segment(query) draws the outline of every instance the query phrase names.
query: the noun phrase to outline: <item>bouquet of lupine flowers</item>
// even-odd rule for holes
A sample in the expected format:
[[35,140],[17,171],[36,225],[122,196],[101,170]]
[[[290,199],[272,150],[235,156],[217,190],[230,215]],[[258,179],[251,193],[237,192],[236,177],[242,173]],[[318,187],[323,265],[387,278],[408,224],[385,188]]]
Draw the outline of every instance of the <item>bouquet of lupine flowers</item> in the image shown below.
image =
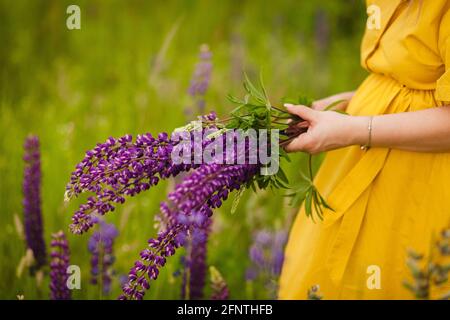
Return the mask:
[[[116,205],[124,203],[127,197],[136,195],[158,184],[160,180],[175,177],[181,173],[186,172],[173,191],[168,194],[167,201],[161,203],[158,217],[159,231],[157,237],[150,239],[146,248],[140,252],[140,257],[131,268],[120,299],[142,299],[152,280],[157,279],[160,268],[164,266],[167,258],[173,255],[178,248],[186,244],[186,239],[196,230],[206,229],[214,209],[219,208],[233,191],[238,191],[233,206],[233,211],[245,189],[290,188],[287,178],[280,164],[280,159],[288,159],[286,152],[279,148],[307,130],[302,126],[296,126],[304,120],[271,104],[261,78],[259,89],[246,77],[244,87],[247,93],[243,99],[228,97],[237,106],[227,118],[221,119],[213,112],[203,116],[181,128],[175,129],[170,136],[164,132],[155,137],[148,133],[137,136],[135,140],[129,135],[117,139],[111,138],[87,152],[85,157],[76,167],[66,188],[66,200],[84,193],[92,194],[73,215],[70,227],[73,233],[81,234],[87,231],[98,221],[98,217],[114,210]],[[324,207],[329,207],[314,187],[310,176],[305,194],[297,199],[306,199],[307,214],[312,215],[312,207],[320,218]],[[297,103],[309,104],[304,98]]]

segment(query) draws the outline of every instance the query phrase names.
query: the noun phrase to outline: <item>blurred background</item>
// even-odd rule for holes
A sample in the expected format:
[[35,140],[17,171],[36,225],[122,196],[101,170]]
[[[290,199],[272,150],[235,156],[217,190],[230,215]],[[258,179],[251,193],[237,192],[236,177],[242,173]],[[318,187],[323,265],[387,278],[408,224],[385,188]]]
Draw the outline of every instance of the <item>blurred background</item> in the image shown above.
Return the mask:
[[[301,93],[317,98],[343,91],[354,90],[366,75],[359,65],[359,47],[365,21],[365,8],[363,0],[285,1],[219,1],[69,0],[0,0],[0,299],[16,299],[18,294],[27,299],[48,299],[48,269],[40,280],[22,268],[26,247],[20,228],[23,218],[22,200],[23,156],[23,141],[30,132],[40,137],[42,160],[42,206],[45,241],[49,243],[51,233],[63,229],[68,236],[71,252],[71,263],[80,266],[82,274],[81,289],[73,291],[73,299],[114,299],[121,293],[120,284],[149,238],[155,236],[154,216],[166,194],[173,186],[173,182],[160,183],[156,188],[130,199],[113,213],[106,215],[107,221],[115,224],[120,233],[114,244],[115,261],[111,294],[100,294],[96,286],[89,283],[90,271],[90,254],[86,247],[90,235],[74,236],[67,231],[70,219],[80,202],[75,200],[67,204],[64,200],[65,186],[76,164],[83,158],[85,151],[112,136],[150,132],[170,131],[196,116],[195,99],[187,92],[197,64],[201,45],[206,44],[212,54],[211,79],[204,99],[206,111],[214,110],[224,116],[233,106],[225,99],[228,92],[241,97],[244,70],[253,79],[262,71],[271,101],[280,101],[284,97],[296,97]],[[266,299],[275,297],[277,276],[276,268],[266,267],[282,254],[286,236],[298,208],[291,208],[282,193],[261,193],[257,195],[247,192],[235,213],[230,214],[231,200],[215,213],[212,232],[208,245],[207,264],[218,269],[228,285],[231,299]],[[180,257],[184,255],[182,250],[169,261],[146,295],[147,299],[176,299],[181,297]],[[66,9],[72,3],[81,8],[81,30],[68,30],[66,26]],[[298,154],[288,166],[289,178],[294,183],[300,179],[298,172],[305,163],[305,156]],[[262,264],[255,256],[255,250],[262,250],[267,261]],[[205,298],[210,295],[209,283],[205,287]]]

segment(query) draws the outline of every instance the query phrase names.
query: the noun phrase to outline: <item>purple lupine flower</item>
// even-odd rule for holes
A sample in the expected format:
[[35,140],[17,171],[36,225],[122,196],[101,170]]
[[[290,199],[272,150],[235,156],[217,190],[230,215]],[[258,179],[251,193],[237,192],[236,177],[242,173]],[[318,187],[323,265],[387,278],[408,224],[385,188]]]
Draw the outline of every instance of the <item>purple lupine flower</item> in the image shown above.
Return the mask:
[[146,290],[150,289],[150,280],[154,280],[158,278],[160,268],[164,266],[166,262],[166,258],[174,254],[176,249],[181,245],[177,240],[177,235],[183,231],[183,227],[180,225],[169,229],[158,234],[157,238],[148,240],[148,248],[144,250],[140,253],[141,259],[136,261],[133,268],[129,272],[127,281],[123,287],[123,294],[118,298],[122,300],[130,299],[139,300],[143,299]]
[[[207,246],[209,234],[211,230],[212,218],[207,216],[204,223],[199,227],[193,227],[192,231],[190,234],[190,240],[186,245],[189,255],[183,259],[183,264],[185,269],[183,274],[182,297],[186,299],[187,293],[186,286],[189,285],[189,299],[199,299],[203,298],[203,290],[206,282],[207,264],[206,260],[207,258]],[[187,283],[187,275],[189,272],[189,283]]]
[[212,214],[212,209],[220,207],[223,201],[227,199],[229,193],[240,188],[244,184],[248,182],[258,171],[258,165],[240,164],[234,165],[206,164],[201,166],[185,178],[168,196],[169,202],[160,204],[161,211],[168,222],[167,229],[161,232],[156,239],[150,239],[148,248],[141,252],[141,257],[130,271],[128,283],[123,288],[124,293],[119,299],[142,299],[146,291],[150,286],[149,281],[157,278],[160,268],[166,263],[166,257],[173,255],[176,249],[184,244],[187,232],[191,231],[194,227],[200,227]]
[[271,298],[276,297],[277,287],[277,281],[278,277],[281,272],[281,268],[284,260],[284,253],[283,249],[286,241],[286,231],[271,232],[266,230],[260,230],[254,234],[253,242],[249,250],[249,256],[251,263],[246,272],[245,277],[247,281],[253,281],[257,280],[266,286],[266,294]]
[[220,273],[216,268],[212,267],[210,267],[211,279],[211,287],[212,291],[211,300],[228,300],[229,298],[229,291],[228,286],[224,279]]
[[24,147],[25,153],[23,158],[25,162],[23,184],[23,200],[24,216],[25,234],[27,245],[32,251],[36,262],[33,270],[41,267],[46,264],[46,249],[43,234],[43,226],[41,208],[41,173],[40,150],[39,140],[37,136],[30,136],[25,140]]
[[[196,107],[201,115],[204,111],[205,107],[205,103],[204,96],[208,88],[211,76],[212,68],[212,64],[211,60],[212,54],[209,49],[208,45],[205,44],[200,47],[199,61],[196,66],[189,86],[188,93],[192,98],[196,100]],[[187,108],[185,113],[190,113],[192,112],[191,108]]]
[[[72,217],[72,223],[70,227],[73,233],[80,234],[86,231],[93,226],[95,222],[93,218],[96,214],[102,215],[115,209],[115,204],[124,202],[126,196],[134,196],[157,184],[160,180],[175,176],[198,166],[194,164],[176,164],[172,162],[171,153],[177,142],[168,137],[167,133],[160,133],[156,139],[150,134],[138,135],[134,143],[130,134],[117,139],[109,138],[104,144],[98,144],[93,150],[87,151],[85,158],[76,166],[76,170],[72,174],[69,183],[66,188],[66,200],[75,197],[84,192],[95,193],[88,198],[86,203],[82,204]],[[215,119],[215,113],[202,117],[211,120]]]
[[71,293],[67,285],[68,276],[67,269],[69,267],[69,263],[70,255],[68,243],[65,235],[63,231],[59,231],[59,232],[52,234],[51,246],[51,250],[50,257],[51,255],[50,270],[50,298],[53,300],[71,300]]
[[[287,233],[283,230],[272,232],[265,230],[259,230],[254,236],[253,244],[251,246],[249,250],[249,255],[251,263],[250,267],[246,270],[246,279],[251,282],[259,277],[267,286],[271,287],[280,274],[284,259],[284,248],[287,238]],[[274,290],[277,288],[270,288]]]
[[115,259],[113,251],[113,246],[115,238],[118,236],[118,231],[114,224],[109,224],[102,220],[99,223],[99,230],[93,233],[88,243],[88,249],[91,253],[91,284],[101,284],[103,293],[108,294],[110,293],[113,272],[112,267]]
[[281,275],[282,268],[284,261],[284,247],[287,241],[288,237],[288,233],[284,230],[279,230],[281,231],[276,232],[274,237],[274,241],[272,247],[272,266],[273,274],[277,275]]

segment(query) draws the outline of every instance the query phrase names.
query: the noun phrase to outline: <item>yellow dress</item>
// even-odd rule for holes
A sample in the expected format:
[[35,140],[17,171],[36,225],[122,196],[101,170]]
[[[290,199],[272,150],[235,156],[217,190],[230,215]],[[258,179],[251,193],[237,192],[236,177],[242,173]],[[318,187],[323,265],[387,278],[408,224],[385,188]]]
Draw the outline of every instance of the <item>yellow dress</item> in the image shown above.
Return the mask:
[[[327,299],[407,299],[415,297],[403,286],[402,281],[409,279],[409,269],[405,264],[409,247],[428,256],[434,238],[442,230],[450,225],[450,153],[417,153],[384,148],[373,148],[363,152],[358,145],[328,152],[314,182],[335,212],[326,209],[324,220],[313,222],[305,216],[303,206],[295,219],[285,252],[285,260],[280,280],[279,299],[306,299],[309,287],[319,284],[321,294]],[[450,96],[450,0],[403,1],[399,0],[374,0],[366,2],[371,11],[379,9],[381,23],[368,23],[361,47],[361,65],[371,73],[357,90],[346,111],[353,115],[372,115],[413,111],[449,104]]]

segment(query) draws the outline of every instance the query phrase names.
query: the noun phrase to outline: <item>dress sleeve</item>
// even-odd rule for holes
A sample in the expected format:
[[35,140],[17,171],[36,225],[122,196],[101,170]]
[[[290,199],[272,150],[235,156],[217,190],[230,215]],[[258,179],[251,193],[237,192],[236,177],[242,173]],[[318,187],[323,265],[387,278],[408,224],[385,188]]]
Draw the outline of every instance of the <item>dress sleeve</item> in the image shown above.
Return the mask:
[[439,41],[438,45],[441,56],[443,61],[445,65],[445,71],[443,75],[437,80],[436,93],[436,99],[442,101],[450,101],[450,11],[446,5],[445,12],[440,23],[439,32]]

